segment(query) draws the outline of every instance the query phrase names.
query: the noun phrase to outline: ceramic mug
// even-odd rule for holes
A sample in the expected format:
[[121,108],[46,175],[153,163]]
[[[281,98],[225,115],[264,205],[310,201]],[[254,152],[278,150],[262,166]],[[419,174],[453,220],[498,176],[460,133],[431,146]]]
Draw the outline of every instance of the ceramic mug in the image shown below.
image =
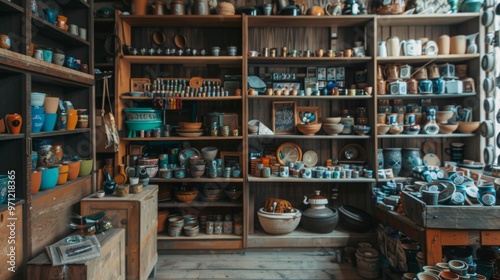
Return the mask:
[[84,40],[87,40],[87,30],[84,28],[80,27],[79,29],[79,33],[78,33],[80,38]]
[[36,49],[34,52],[34,58],[39,60],[43,60],[43,50],[39,49]]
[[51,63],[52,61],[53,52],[50,50],[43,50],[43,59],[46,63],[47,62]]
[[443,55],[447,55],[450,54],[450,36],[446,35],[441,35],[438,39],[438,53]]
[[450,54],[465,54],[466,50],[466,36],[464,35],[457,35],[450,38]]
[[306,167],[301,169],[301,174],[302,178],[306,179],[310,179],[312,176],[312,169],[310,167]]
[[450,156],[450,160],[456,162],[461,162],[464,160],[465,148],[465,144],[460,142],[451,142],[449,148],[445,148],[445,153]]
[[423,80],[420,80],[418,83],[418,92],[421,93],[432,93],[433,85],[432,81],[427,79]]
[[64,66],[65,66],[72,69],[75,67],[75,58],[71,56],[66,56],[64,62]]
[[482,59],[481,62],[481,66],[484,71],[493,71],[495,68],[495,53],[493,52],[488,52],[490,53],[485,54]]
[[289,167],[287,166],[280,166],[279,169],[279,173],[280,177],[289,177]]
[[78,26],[74,24],[70,24],[69,26],[69,30],[71,34],[78,36],[79,36],[79,30]]

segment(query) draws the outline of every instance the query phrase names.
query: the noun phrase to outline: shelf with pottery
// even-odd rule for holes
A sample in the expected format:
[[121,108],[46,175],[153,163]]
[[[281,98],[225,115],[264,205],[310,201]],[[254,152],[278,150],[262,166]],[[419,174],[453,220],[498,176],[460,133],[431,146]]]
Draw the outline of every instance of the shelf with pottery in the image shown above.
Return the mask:
[[479,13],[454,13],[445,15],[439,14],[423,14],[401,15],[392,16],[378,15],[376,17],[377,25],[382,27],[389,26],[401,26],[405,25],[412,26],[452,25],[462,24],[471,21],[478,21],[473,24],[479,25]]
[[33,138],[41,138],[55,136],[68,135],[86,133],[90,133],[92,129],[88,128],[77,128],[73,130],[57,130],[45,132],[40,132],[32,133],[31,136]]
[[297,134],[292,135],[286,134],[288,135],[282,134],[274,134],[272,135],[248,135],[248,138],[255,139],[288,139],[293,140],[293,139],[297,140],[299,139],[306,140],[310,139],[311,140],[315,139],[318,140],[351,140],[370,139],[374,137],[370,135],[352,135],[354,134],[346,135],[303,135]]
[[53,193],[58,192],[64,189],[69,188],[76,188],[79,186],[91,186],[92,184],[92,180],[93,174],[90,174],[90,175],[78,177],[76,179],[72,180],[68,180],[66,183],[58,185],[52,188],[38,191],[36,194],[32,195],[32,201],[34,201],[42,198],[48,196],[53,195]]
[[[181,100],[194,101],[203,101],[207,102],[212,101],[216,101],[237,100],[242,100],[242,96],[228,96],[206,97],[186,97],[171,96],[165,98],[173,98]],[[123,94],[121,96],[120,94],[120,99],[125,100],[130,100],[134,101],[135,100],[140,101],[147,100],[151,100],[154,98],[150,97],[142,96],[135,97],[137,96],[131,96]]]
[[356,15],[352,16],[348,15],[327,17],[327,16],[318,17],[308,16],[284,16],[280,15],[278,16],[247,16],[248,26],[253,28],[256,27],[260,28],[279,27],[329,27],[334,26],[341,27],[364,26],[375,19],[375,15]]
[[274,66],[278,65],[297,66],[306,66],[310,65],[319,66],[353,66],[365,64],[372,61],[372,57],[367,56],[365,57],[331,57],[333,58],[325,57],[288,57],[248,57],[248,64],[253,67],[254,66]]
[[273,175],[267,178],[260,177],[248,175],[248,182],[265,183],[269,182],[300,183],[305,183],[309,182],[314,183],[344,183],[342,182],[349,183],[374,183],[377,181],[373,178],[359,178],[327,179],[311,178],[307,179],[301,178],[285,177],[275,176]]
[[182,182],[191,183],[210,182],[233,183],[240,183],[244,181],[244,179],[242,178],[222,178],[224,177],[216,178],[201,177],[199,178],[150,178],[150,182],[159,183],[163,183],[167,182],[172,183],[178,183]]
[[433,94],[424,94],[420,93],[416,94],[409,94],[399,95],[397,94],[393,95],[389,94],[381,95],[377,95],[377,99],[424,99],[422,98],[429,99],[451,99],[465,97],[475,96],[478,94],[475,92],[467,92],[463,93],[453,93],[437,94],[431,93]]
[[480,54],[476,53],[474,54],[461,54],[439,55],[431,55],[409,56],[385,57],[377,57],[377,62],[381,64],[386,63],[415,63],[438,62],[462,62],[470,60],[477,60],[480,56]]
[[220,200],[214,202],[204,201],[203,202],[202,198],[197,200],[190,203],[186,203],[174,201],[161,202],[161,200],[158,204],[158,208],[182,208],[205,207],[242,207],[243,205],[244,204],[240,201],[236,201]]
[[122,59],[123,62],[127,62],[133,64],[180,64],[186,66],[197,66],[210,65],[233,66],[241,66],[242,62],[242,56],[161,56],[155,55],[151,56],[133,55],[124,55]]
[[275,95],[250,95],[246,98],[251,99],[264,99],[280,100],[284,99],[291,100],[297,99],[298,100],[304,99],[308,100],[315,99],[340,100],[358,100],[371,99],[374,97],[370,95],[351,96],[347,95],[340,95],[336,96],[328,95],[309,96],[289,95],[284,96],[282,95],[279,96]]
[[243,136],[227,136],[229,137],[221,136],[203,136],[189,137],[175,136],[171,136],[169,137],[161,137],[139,138],[141,137],[134,138],[126,137],[120,138],[121,140],[126,141],[149,141],[147,142],[156,141],[202,141],[204,140],[215,141],[240,140],[240,142],[243,138]]
[[119,18],[124,23],[133,27],[206,27],[219,27],[223,28],[232,27],[241,28],[242,24],[242,16],[240,15],[223,16],[219,15],[184,15],[180,16],[174,15],[120,15]]
[[21,6],[16,4],[16,3],[6,0],[0,0],[0,14],[11,13],[24,13],[24,10]]
[[58,42],[64,41],[65,45],[70,46],[90,46],[90,42],[86,40],[80,38],[80,37],[62,29],[53,24],[50,23],[44,19],[36,16],[32,17],[33,23],[37,28],[37,33],[45,37],[55,40],[60,41]]
[[389,134],[379,135],[376,137],[380,139],[397,138],[461,138],[476,137],[477,135],[478,134],[468,133],[451,133],[447,134],[437,134],[433,135],[427,134]]

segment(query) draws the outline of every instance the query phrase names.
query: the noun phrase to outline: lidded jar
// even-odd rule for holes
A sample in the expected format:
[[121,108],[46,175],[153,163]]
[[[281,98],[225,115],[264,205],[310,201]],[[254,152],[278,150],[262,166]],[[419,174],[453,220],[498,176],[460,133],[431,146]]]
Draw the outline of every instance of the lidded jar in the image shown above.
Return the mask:
[[303,204],[310,204],[311,207],[306,210],[304,212],[310,216],[317,217],[324,217],[333,215],[334,213],[330,208],[326,207],[328,204],[328,199],[324,196],[320,194],[320,190],[315,190],[315,194],[308,197],[304,196]]

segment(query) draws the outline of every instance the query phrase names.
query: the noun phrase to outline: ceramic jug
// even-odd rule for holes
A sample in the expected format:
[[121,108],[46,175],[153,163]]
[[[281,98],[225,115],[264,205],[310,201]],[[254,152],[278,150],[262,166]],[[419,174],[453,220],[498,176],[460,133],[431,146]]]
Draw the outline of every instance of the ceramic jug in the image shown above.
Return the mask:
[[387,46],[385,41],[379,41],[377,44],[377,55],[380,57],[387,57],[388,53],[387,52]]
[[416,42],[414,39],[407,39],[409,40],[405,40],[401,41],[400,46],[400,47],[403,51],[403,54],[406,56],[413,56],[420,55],[417,53],[417,49]]
[[151,5],[153,10],[153,15],[164,15],[165,11],[164,10],[164,5],[162,1],[160,0],[157,1]]
[[391,36],[386,40],[387,50],[387,55],[390,57],[399,56],[400,52],[400,47],[401,47],[399,38],[396,36]]
[[431,79],[439,78],[441,76],[440,74],[440,70],[438,66],[435,64],[433,63],[428,66],[427,65],[427,69],[428,77]]
[[399,69],[398,65],[394,64],[387,64],[384,68],[384,72],[387,80],[395,80],[399,78]]
[[8,130],[10,133],[11,134],[19,134],[21,130],[22,124],[22,116],[19,114],[16,113],[12,114],[7,114],[6,117],[6,122]]

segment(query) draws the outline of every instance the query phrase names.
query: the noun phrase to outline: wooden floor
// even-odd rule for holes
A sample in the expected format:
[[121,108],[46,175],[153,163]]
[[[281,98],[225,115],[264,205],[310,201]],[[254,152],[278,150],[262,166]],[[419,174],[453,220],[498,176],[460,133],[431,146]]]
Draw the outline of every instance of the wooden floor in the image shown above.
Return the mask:
[[157,265],[157,271],[154,279],[265,279],[320,279],[355,280],[363,279],[357,272],[356,268],[347,263],[338,264],[336,260],[336,255],[334,251],[330,252],[321,251],[301,252],[268,251],[264,252],[256,252],[234,253],[221,254],[217,253],[211,254],[192,254],[170,255],[160,253]]

